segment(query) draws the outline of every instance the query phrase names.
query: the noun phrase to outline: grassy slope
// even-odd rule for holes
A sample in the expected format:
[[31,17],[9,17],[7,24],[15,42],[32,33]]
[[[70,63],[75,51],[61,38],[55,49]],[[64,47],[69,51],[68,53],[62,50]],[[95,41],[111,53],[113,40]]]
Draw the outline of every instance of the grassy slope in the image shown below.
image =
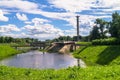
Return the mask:
[[0,45],[0,59],[2,59],[9,56],[19,53],[20,52],[16,50],[8,45]]
[[[80,57],[87,62],[88,65],[113,65],[111,66],[104,66],[98,67],[100,66],[95,66],[84,68],[77,68],[77,67],[65,69],[57,70],[50,69],[44,70],[25,69],[19,68],[14,68],[2,66],[0,66],[0,80],[120,80],[120,76],[119,78],[120,72],[120,57],[119,58],[120,52],[120,46],[92,46],[85,48],[82,52],[81,51],[82,49],[77,50],[79,51],[73,54],[76,54],[78,58]],[[0,46],[0,57],[2,53],[7,53],[7,55],[11,55],[10,52],[15,52],[16,54],[16,50],[8,46]],[[80,52],[82,53],[79,54],[77,53]],[[119,66],[113,66],[115,65],[119,65]]]
[[81,52],[82,53],[76,54],[76,55],[80,57],[82,59],[88,64],[86,65],[120,65],[120,46],[90,46],[88,47]]
[[0,66],[0,80],[120,80],[120,66],[116,66],[102,67],[91,67],[83,69],[84,68],[77,68],[77,67],[65,69],[55,70],[50,69],[44,70],[39,70],[29,69],[17,68],[13,68],[2,66]]

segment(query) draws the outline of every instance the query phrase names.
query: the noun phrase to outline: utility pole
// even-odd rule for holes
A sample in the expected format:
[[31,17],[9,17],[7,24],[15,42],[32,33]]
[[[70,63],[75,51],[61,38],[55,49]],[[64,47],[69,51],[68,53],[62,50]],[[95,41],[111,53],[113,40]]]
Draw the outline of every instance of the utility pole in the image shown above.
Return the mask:
[[77,20],[77,41],[79,41],[79,16],[76,16]]

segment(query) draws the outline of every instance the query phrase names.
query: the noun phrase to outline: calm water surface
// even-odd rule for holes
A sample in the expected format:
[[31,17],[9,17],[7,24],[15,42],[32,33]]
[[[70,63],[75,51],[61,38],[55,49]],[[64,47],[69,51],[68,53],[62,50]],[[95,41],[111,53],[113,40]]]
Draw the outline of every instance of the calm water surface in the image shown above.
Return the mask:
[[52,68],[56,69],[63,68],[71,67],[77,65],[77,59],[74,58],[70,55],[64,54],[52,53],[48,54],[50,53],[44,53],[43,55],[43,52],[35,51],[31,51],[26,53],[20,54],[18,54],[14,56],[4,59],[0,61],[0,65],[12,66],[16,67],[31,68],[39,68],[41,69]]

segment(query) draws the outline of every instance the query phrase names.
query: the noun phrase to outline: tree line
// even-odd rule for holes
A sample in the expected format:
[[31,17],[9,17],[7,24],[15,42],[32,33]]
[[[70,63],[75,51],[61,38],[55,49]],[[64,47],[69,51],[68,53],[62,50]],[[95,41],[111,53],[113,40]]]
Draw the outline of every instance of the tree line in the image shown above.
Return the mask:
[[20,43],[25,44],[26,43],[37,42],[38,40],[39,39],[29,38],[16,38],[5,36],[1,36],[0,39],[0,43]]
[[106,37],[111,37],[120,38],[120,15],[116,12],[112,14],[112,20],[110,21],[109,22],[102,19],[96,19],[95,24],[97,24],[93,26],[92,31],[91,31],[89,36],[90,40],[101,39],[108,38]]

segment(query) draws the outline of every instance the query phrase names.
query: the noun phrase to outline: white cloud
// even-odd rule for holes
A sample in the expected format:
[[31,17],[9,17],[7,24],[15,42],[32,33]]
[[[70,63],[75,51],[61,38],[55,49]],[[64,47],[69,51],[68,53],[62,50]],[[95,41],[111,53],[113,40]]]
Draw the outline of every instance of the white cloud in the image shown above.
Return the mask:
[[32,24],[32,22],[30,21],[26,21],[23,23],[28,24]]
[[33,19],[32,20],[32,24],[33,22],[35,26],[46,23],[51,22],[49,20],[40,18],[35,18]]
[[62,30],[56,28],[52,25],[48,24],[42,24],[35,26],[27,25],[22,28],[27,31],[29,35],[42,34],[50,34],[48,35],[53,34],[57,34],[55,35],[60,34],[62,34]]
[[[56,37],[59,37],[61,34],[61,36],[64,35],[63,31],[60,29],[54,27],[53,25],[46,23],[42,24],[44,23],[41,23],[36,25],[35,23],[32,27],[32,25],[27,25],[22,28],[23,31],[25,31],[25,35],[23,36],[31,37],[32,38],[36,38],[44,40],[47,39],[52,39]],[[38,21],[40,20],[41,22],[41,20],[46,22],[46,20],[39,19],[37,18],[35,18],[32,20],[37,19],[38,19]],[[33,20],[33,22],[34,22],[34,21]],[[48,22],[48,21],[47,20],[47,22]]]
[[120,10],[120,0],[98,0],[100,1],[96,0],[95,6],[93,7],[98,7],[99,8],[100,7],[105,8],[109,8],[114,9],[119,7]]
[[33,10],[38,8],[38,5],[36,3],[28,1],[22,0],[4,0],[0,1],[1,6],[0,4],[0,6],[8,8],[16,8],[23,11],[28,10]]
[[89,10],[92,4],[92,2],[96,1],[94,0],[49,0],[49,3],[53,5],[52,6],[57,8],[61,8],[67,11],[72,12],[81,12],[83,10]]
[[16,26],[12,24],[10,24],[6,25],[0,26],[0,33],[8,33],[13,31],[17,31],[15,32],[20,31],[20,29],[16,27]]
[[27,16],[24,14],[16,13],[16,15],[19,20],[24,21],[28,20]]
[[2,10],[0,10],[0,21],[8,21],[10,19],[8,17],[4,16],[4,14]]
[[111,9],[111,11],[114,10],[120,10],[120,0],[48,0],[51,5],[52,3],[52,6],[60,9],[63,9],[70,12],[80,12],[84,10],[92,10],[92,8],[99,8],[97,9],[101,8],[106,9],[104,10]]

